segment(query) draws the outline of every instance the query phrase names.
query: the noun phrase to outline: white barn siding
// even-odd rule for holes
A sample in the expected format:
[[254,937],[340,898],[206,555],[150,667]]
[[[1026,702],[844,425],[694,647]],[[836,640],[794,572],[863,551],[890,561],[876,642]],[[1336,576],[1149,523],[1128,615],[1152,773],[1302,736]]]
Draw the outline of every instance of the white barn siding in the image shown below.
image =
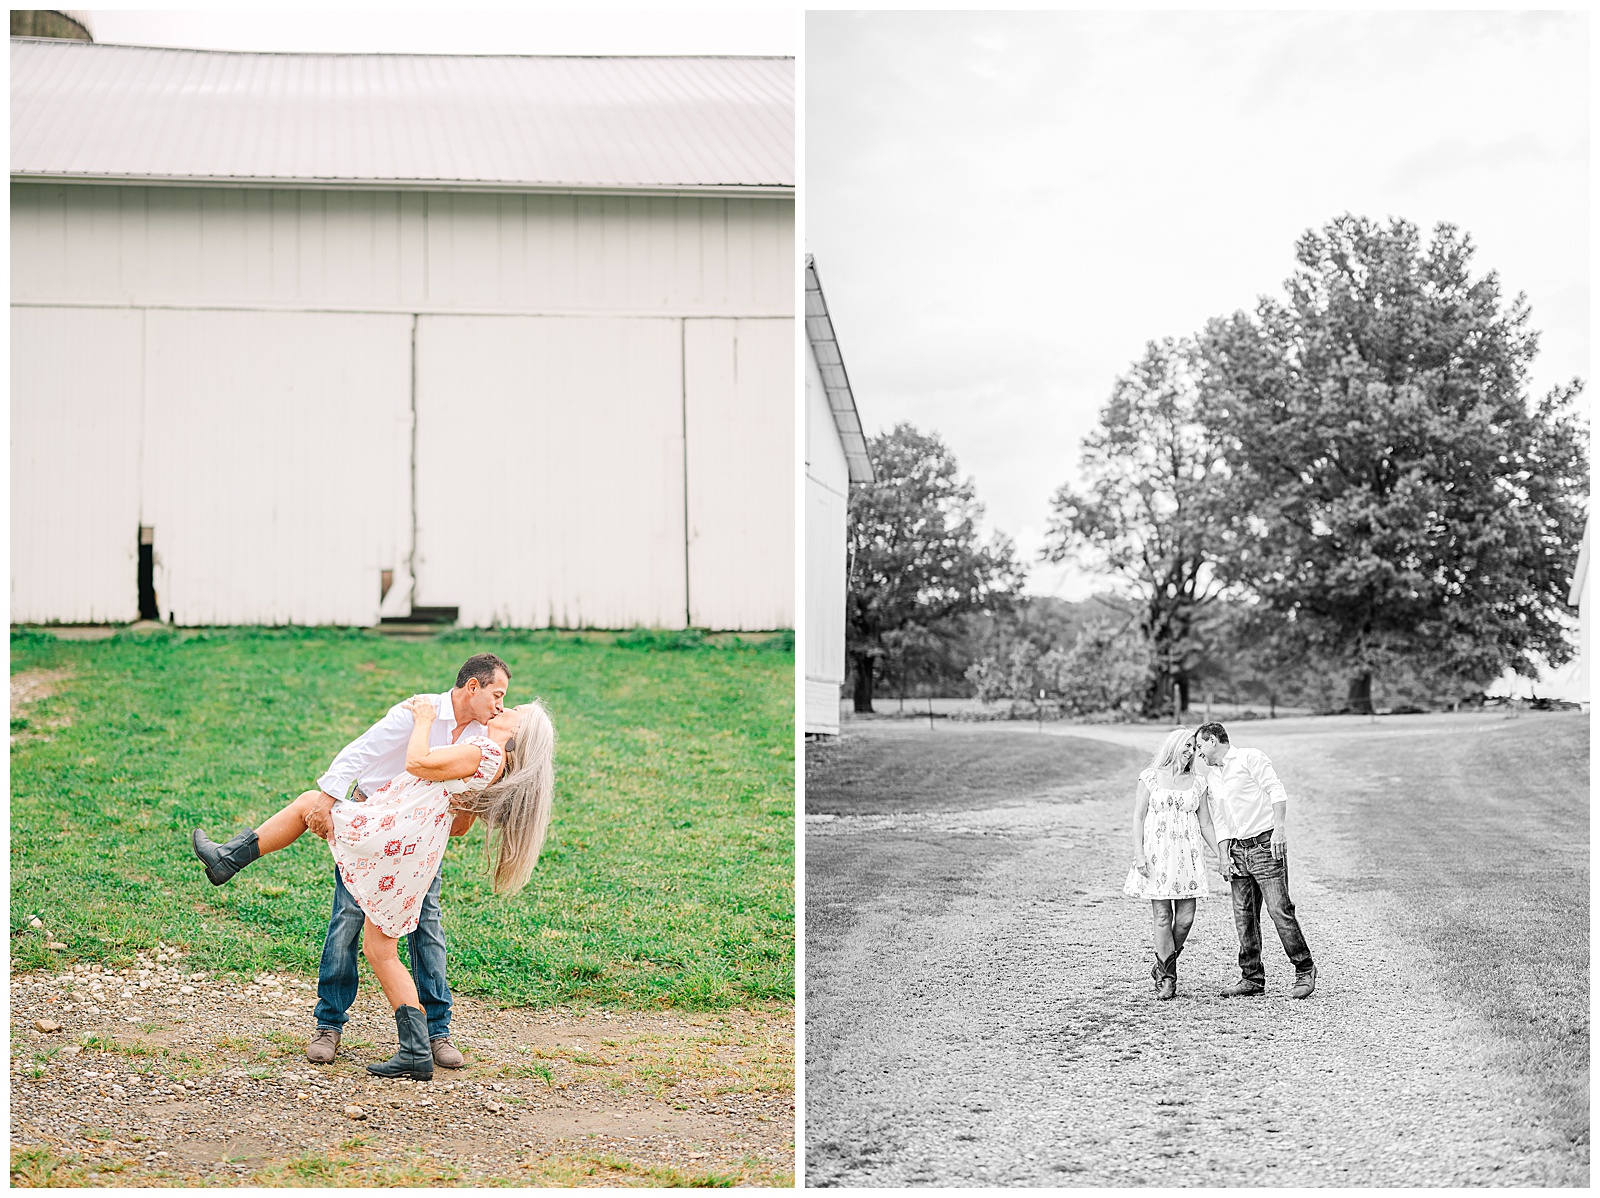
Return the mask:
[[805,382],[806,470],[805,557],[806,563],[805,732],[834,735],[840,731],[840,688],[846,676],[846,557],[848,493],[848,466],[817,364],[808,339]]
[[656,318],[421,317],[418,324],[417,605],[459,607],[462,624],[572,627],[685,626],[681,322]]
[[403,564],[409,541],[409,318],[391,315],[155,310],[147,313],[145,460],[141,523],[155,528],[155,587],[162,616],[186,625],[229,623],[376,624],[383,571]]
[[12,184],[12,303],[202,307],[228,306],[546,314],[583,312],[688,316],[793,317],[793,201],[782,199],[624,197]]
[[138,526],[141,520],[139,475],[142,392],[142,313],[126,310],[14,309],[11,326],[11,395],[28,400],[11,406],[11,619],[16,622],[126,622],[137,618]]
[[792,320],[689,320],[684,322],[689,594],[690,621],[694,626],[746,630],[788,628],[794,624],[794,422],[793,418],[794,328]]
[[[462,624],[548,625],[770,627],[794,613],[774,596],[792,588],[792,521],[785,506],[768,534],[776,575],[746,589],[746,606],[710,602],[721,581],[698,588],[705,604],[692,613],[694,569],[725,580],[728,560],[748,555],[764,494],[740,513],[719,510],[734,472],[771,472],[774,496],[793,475],[772,427],[758,444],[726,442],[725,454],[755,454],[747,463],[688,445],[694,474],[685,478],[684,419],[701,419],[707,447],[719,436],[716,414],[770,409],[786,428],[794,386],[779,366],[793,333],[793,200],[788,198],[551,195],[12,183],[13,619],[74,621],[132,619],[136,605],[137,524],[154,524],[159,606],[181,623],[375,623],[381,569],[396,572],[385,615],[410,594],[412,327],[417,326],[418,606],[460,606]],[[511,549],[461,538],[441,488],[456,457],[489,446],[504,458],[500,512],[485,527],[517,529]],[[96,531],[65,580],[59,545],[22,527],[37,508],[19,501],[48,471],[49,437],[72,430],[75,472],[95,484],[61,489],[43,527]],[[686,396],[685,342],[733,328],[753,363],[734,388],[712,367],[723,351],[707,349],[705,391]],[[705,509],[700,543],[686,544],[685,509]],[[475,402],[486,410],[467,424],[446,415]],[[94,346],[93,362],[62,354],[63,345]],[[143,491],[136,482],[139,444],[146,445]],[[145,394],[144,409],[116,398]]]

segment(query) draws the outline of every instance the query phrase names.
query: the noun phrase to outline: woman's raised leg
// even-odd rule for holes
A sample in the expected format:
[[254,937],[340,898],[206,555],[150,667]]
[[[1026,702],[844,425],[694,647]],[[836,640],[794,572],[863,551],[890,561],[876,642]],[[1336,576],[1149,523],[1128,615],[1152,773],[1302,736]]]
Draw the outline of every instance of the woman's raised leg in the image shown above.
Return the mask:
[[215,844],[197,827],[191,834],[192,850],[205,866],[208,879],[214,885],[223,885],[239,871],[262,855],[283,848],[292,843],[307,829],[306,816],[320,795],[321,791],[309,791],[302,794],[256,829],[245,829],[223,844]]
[[303,793],[290,803],[265,821],[256,830],[259,850],[263,855],[286,847],[300,837],[307,829],[306,815],[320,795],[320,791],[309,791]]

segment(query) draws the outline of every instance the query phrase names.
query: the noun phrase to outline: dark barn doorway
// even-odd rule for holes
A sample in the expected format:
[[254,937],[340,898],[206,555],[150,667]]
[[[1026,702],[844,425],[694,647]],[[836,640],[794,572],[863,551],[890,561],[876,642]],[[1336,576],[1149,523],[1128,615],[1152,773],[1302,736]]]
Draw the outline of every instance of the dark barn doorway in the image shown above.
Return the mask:
[[153,549],[154,535],[153,526],[140,526],[139,527],[138,548],[138,600],[139,620],[160,620],[154,585]]

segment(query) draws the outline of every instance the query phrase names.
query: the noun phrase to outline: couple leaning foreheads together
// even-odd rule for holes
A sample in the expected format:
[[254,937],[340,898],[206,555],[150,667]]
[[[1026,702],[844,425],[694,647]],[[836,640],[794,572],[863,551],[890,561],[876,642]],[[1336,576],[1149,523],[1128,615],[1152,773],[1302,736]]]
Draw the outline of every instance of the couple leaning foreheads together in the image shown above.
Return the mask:
[[[220,846],[195,829],[191,843],[212,884],[222,885],[259,856],[286,848],[308,830],[327,841],[334,863],[334,895],[318,979],[317,1027],[305,1053],[312,1063],[331,1063],[358,987],[358,943],[394,1012],[400,1049],[390,1060],[366,1066],[375,1075],[428,1080],[437,1066],[460,1068],[464,1058],[449,1040],[451,1005],[439,900],[443,852],[450,837],[464,834],[480,818],[488,827],[486,866],[496,894],[512,895],[526,883],[540,853],[551,814],[555,733],[547,711],[537,700],[506,709],[511,670],[494,654],[478,654],[462,665],[452,689],[399,702],[383,718],[342,750],[316,784],[256,828],[241,832]],[[398,959],[398,938],[409,934],[410,971]]]
[[1315,991],[1317,972],[1289,895],[1287,795],[1268,757],[1258,749],[1234,747],[1221,723],[1205,723],[1196,729],[1174,728],[1139,778],[1134,796],[1133,859],[1123,893],[1152,903],[1155,961],[1150,970],[1157,999],[1171,999],[1177,994],[1177,962],[1193,924],[1196,899],[1209,896],[1201,845],[1216,854],[1221,875],[1229,884],[1239,947],[1240,979],[1220,992],[1225,998],[1265,994],[1260,915],[1264,904],[1295,973],[1290,997],[1303,1000]]

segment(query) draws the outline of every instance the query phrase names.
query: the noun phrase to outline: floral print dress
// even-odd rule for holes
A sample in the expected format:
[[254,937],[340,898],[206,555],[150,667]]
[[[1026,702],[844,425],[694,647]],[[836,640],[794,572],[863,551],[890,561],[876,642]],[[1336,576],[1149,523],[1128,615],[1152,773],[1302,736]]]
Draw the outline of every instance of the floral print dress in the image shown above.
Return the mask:
[[1205,780],[1197,778],[1188,789],[1175,789],[1157,786],[1155,770],[1147,769],[1139,776],[1150,792],[1143,832],[1143,850],[1149,866],[1149,878],[1143,877],[1131,866],[1124,887],[1125,895],[1149,900],[1205,897],[1209,896],[1202,852],[1204,844],[1198,815],[1200,803],[1206,800]]
[[457,743],[479,747],[482,756],[476,773],[464,779],[429,783],[403,772],[362,802],[337,800],[331,813],[334,834],[329,844],[344,883],[363,911],[385,935],[396,938],[416,930],[422,901],[438,870],[453,817],[448,809],[451,794],[484,790],[500,766],[503,750],[486,736],[468,736]]

